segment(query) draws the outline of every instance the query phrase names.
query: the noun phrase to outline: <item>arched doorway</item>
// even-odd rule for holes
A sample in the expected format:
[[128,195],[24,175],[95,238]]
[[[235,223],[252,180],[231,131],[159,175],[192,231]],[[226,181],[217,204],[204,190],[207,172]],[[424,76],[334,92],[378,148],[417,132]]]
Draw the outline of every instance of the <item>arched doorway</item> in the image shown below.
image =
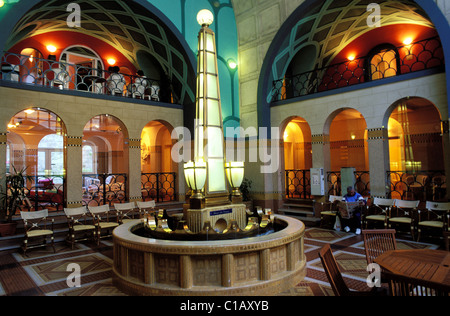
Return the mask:
[[28,200],[24,207],[36,209],[62,210],[65,205],[66,153],[65,145],[66,139],[66,129],[64,124],[60,118],[52,112],[41,108],[30,108],[16,114],[10,121],[8,125],[7,148],[7,167],[8,172],[22,171],[25,175],[29,176],[26,183],[26,193]]
[[83,136],[82,158],[83,166],[83,204],[96,206],[105,204],[112,205],[115,203],[122,203],[127,201],[128,155],[128,133],[123,123],[119,119],[107,114],[94,116],[84,127]]
[[341,180],[341,172],[343,168],[349,168],[354,169],[354,174],[349,176],[354,178],[353,183],[345,183],[345,185],[354,185],[356,189],[360,194],[368,196],[370,193],[370,188],[368,150],[367,138],[368,138],[366,121],[360,112],[354,109],[341,109],[335,112],[330,118],[333,117],[329,127],[329,132],[324,134],[329,134],[330,158],[330,170],[328,173],[327,178],[329,189],[329,194],[336,195],[342,195]]
[[144,201],[155,200],[156,202],[171,201],[177,200],[176,189],[176,172],[177,168],[176,164],[172,161],[171,154],[173,143],[171,137],[172,126],[165,122],[155,121],[150,121],[144,128],[141,135],[141,186],[142,198]]
[[312,166],[312,160],[311,131],[307,121],[300,117],[293,117],[286,124],[283,132],[284,148],[285,183],[286,193],[286,198],[294,199],[299,198],[305,199],[310,198],[311,193],[310,180],[310,169]]
[[416,200],[441,200],[445,198],[446,190],[446,183],[441,116],[436,107],[429,101],[423,98],[415,97],[400,100],[391,107],[388,119],[389,154],[390,170],[387,175],[390,182],[390,198]]

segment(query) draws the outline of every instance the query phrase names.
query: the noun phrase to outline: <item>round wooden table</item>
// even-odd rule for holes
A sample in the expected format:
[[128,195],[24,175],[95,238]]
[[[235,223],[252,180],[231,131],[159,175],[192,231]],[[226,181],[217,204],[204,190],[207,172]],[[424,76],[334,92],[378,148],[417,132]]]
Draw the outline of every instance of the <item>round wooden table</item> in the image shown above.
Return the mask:
[[446,251],[426,249],[422,249],[418,250],[395,250],[387,251],[375,259],[375,263],[379,265],[384,269],[392,273],[425,280],[443,284],[450,287],[450,252]]

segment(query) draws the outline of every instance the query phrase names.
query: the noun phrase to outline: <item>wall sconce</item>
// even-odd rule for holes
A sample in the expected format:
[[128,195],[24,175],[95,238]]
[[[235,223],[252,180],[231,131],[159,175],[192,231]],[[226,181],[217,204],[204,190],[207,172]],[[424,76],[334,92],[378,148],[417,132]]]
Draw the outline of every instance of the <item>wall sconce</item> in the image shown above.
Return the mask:
[[227,64],[228,62],[228,66],[231,70],[235,70],[237,68],[237,64],[235,60],[230,58],[229,60],[228,58]]
[[410,37],[406,38],[405,38],[403,42],[403,44],[407,45],[411,45],[413,41],[414,40]]
[[403,44],[404,44],[407,51],[407,53],[405,57],[406,60],[410,60],[414,58],[413,57],[411,51],[412,46],[411,44],[413,43],[413,39],[412,37],[408,37],[403,40]]
[[56,52],[57,50],[57,48],[56,47],[52,45],[49,45],[45,48],[47,48],[48,52],[52,53],[52,54]]
[[347,57],[349,61],[354,61],[356,57],[356,56],[352,54],[353,55],[350,55]]
[[107,61],[110,66],[114,66],[116,64],[116,60],[113,58],[109,58]]
[[193,192],[190,198],[190,205],[191,209],[200,209],[204,208],[205,198],[201,191],[204,187],[206,182],[206,174],[207,176],[206,167],[206,163],[202,158],[194,162],[190,161],[184,165],[184,171],[186,183]]
[[235,203],[242,202],[242,199],[241,194],[239,189],[243,181],[244,175],[244,162],[229,162],[225,164],[225,169],[227,177],[231,187],[232,187],[232,202]]

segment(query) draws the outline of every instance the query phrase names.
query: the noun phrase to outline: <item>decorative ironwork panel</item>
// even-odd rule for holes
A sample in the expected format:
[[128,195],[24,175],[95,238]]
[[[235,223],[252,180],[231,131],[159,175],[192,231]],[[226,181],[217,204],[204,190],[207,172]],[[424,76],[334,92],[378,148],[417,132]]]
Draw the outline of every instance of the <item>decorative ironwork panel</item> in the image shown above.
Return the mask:
[[160,93],[161,81],[145,77],[131,75],[73,64],[34,57],[32,63],[28,62],[31,57],[29,56],[5,52],[1,60],[0,79],[13,82],[43,86],[65,90],[75,90],[93,93],[128,97],[156,101],[160,101]]
[[388,191],[387,198],[406,200],[435,201],[446,201],[446,178],[445,171],[419,171],[415,172],[399,171],[388,171],[387,173]]
[[124,203],[128,201],[127,194],[127,174],[85,174],[83,177],[83,205],[87,205],[96,206],[108,204],[110,207],[117,203]]
[[286,182],[285,187],[286,185],[286,197],[293,199],[310,199],[311,197],[310,174],[310,170],[286,170],[285,172]]
[[432,38],[396,48],[397,54],[395,61],[395,73],[393,70],[394,66],[392,62],[382,67],[380,63],[368,66],[367,60],[370,56],[361,57],[354,60],[332,65],[318,69],[273,81],[272,94],[272,102],[289,99],[302,96],[349,86],[373,80],[378,80],[397,75],[420,71],[425,69],[442,68],[445,64],[443,49],[439,37]]
[[143,173],[141,176],[141,192],[143,201],[155,200],[156,202],[177,201],[178,199],[176,189],[176,173]]
[[28,201],[21,207],[32,208],[35,210],[44,209],[51,211],[56,210],[54,211],[62,210],[65,206],[65,188],[66,178],[62,175],[53,175],[49,176],[41,175],[36,175],[24,180],[26,184],[25,194]]

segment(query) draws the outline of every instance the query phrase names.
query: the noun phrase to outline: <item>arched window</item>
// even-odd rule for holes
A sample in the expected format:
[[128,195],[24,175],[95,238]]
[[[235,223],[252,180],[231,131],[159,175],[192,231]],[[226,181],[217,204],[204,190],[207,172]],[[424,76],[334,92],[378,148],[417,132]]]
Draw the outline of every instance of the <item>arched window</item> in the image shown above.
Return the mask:
[[95,152],[94,145],[90,144],[84,144],[82,150],[82,169],[83,173],[95,173],[96,169],[94,165],[95,163]]
[[400,71],[399,70],[399,57],[397,49],[393,45],[384,45],[375,47],[368,56],[368,61],[367,59],[369,74],[369,80],[376,80],[390,77],[398,75]]
[[52,175],[63,175],[64,171],[64,153],[63,155],[64,141],[63,136],[56,134],[50,134],[44,137],[43,137],[38,146],[38,174],[47,176]]

